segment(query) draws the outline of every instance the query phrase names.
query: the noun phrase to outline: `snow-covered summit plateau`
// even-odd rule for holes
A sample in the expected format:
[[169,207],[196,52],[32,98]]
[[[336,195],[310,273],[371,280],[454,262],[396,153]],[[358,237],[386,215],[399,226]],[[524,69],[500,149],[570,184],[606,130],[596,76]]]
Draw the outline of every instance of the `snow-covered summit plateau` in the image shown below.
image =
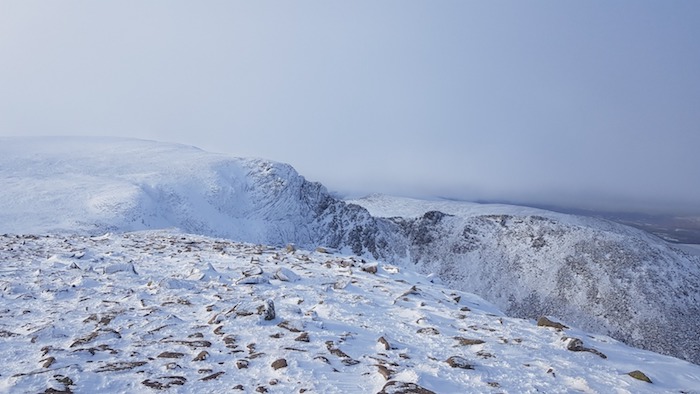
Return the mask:
[[349,203],[332,197],[322,185],[307,181],[288,165],[260,159],[244,159],[209,153],[192,147],[131,139],[77,138],[0,138],[0,234],[94,236],[101,234],[166,229],[245,242],[282,247],[290,243],[311,251],[318,247],[386,262],[437,276],[452,288],[480,295],[513,317],[532,318],[550,314],[578,328],[611,336],[626,343],[700,363],[700,258],[672,247],[647,233],[606,221],[509,206],[421,201],[374,196]]
[[480,297],[447,288],[404,268],[351,256],[256,245],[170,231],[143,231],[92,237],[80,235],[0,235],[0,359],[0,392],[55,393],[136,392],[209,393],[415,393],[616,393],[695,392],[700,386],[700,365],[627,346],[606,336],[588,334],[577,329],[540,326],[530,321],[507,317]]

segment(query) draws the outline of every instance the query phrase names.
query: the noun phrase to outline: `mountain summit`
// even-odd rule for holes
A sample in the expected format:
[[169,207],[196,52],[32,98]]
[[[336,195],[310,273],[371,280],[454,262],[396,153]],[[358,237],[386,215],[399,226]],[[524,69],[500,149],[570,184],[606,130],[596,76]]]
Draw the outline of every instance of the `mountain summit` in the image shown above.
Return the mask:
[[633,345],[700,363],[700,268],[698,258],[685,253],[644,232],[610,222],[511,206],[419,201],[380,196],[348,202],[333,198],[321,184],[307,181],[288,165],[260,159],[244,159],[205,152],[194,147],[130,139],[76,138],[4,138],[0,140],[0,233],[93,235],[173,228],[183,232],[280,247],[291,243],[302,249],[336,251],[414,268],[436,276],[453,288],[478,294],[513,316],[531,318],[549,314],[579,328],[608,335]]

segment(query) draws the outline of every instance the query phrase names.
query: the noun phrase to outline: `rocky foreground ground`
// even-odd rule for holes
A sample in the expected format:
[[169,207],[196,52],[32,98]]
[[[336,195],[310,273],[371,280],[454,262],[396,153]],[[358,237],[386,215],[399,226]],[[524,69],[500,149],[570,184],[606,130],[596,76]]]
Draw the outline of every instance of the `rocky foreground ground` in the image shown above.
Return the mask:
[[0,391],[37,393],[140,392],[149,391],[186,392],[335,393],[576,392],[625,393],[658,392],[692,393],[700,386],[700,366],[626,346],[606,336],[590,335],[562,324],[554,316],[536,322],[506,317],[490,304],[471,294],[451,290],[425,276],[385,263],[332,254],[322,249],[313,252],[240,243],[163,231],[151,231],[92,237],[72,235],[5,235],[0,237]]

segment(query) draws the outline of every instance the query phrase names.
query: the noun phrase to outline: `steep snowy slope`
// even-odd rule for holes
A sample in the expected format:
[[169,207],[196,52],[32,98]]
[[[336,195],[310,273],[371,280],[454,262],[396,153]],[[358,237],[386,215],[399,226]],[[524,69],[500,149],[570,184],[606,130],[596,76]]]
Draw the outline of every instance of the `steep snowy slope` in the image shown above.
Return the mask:
[[450,286],[478,294],[499,306],[509,315],[530,318],[545,314],[558,316],[582,329],[608,334],[626,343],[700,363],[700,274],[700,259],[669,246],[660,239],[636,229],[606,221],[560,214],[535,209],[498,205],[486,205],[441,201],[424,201],[375,195],[355,202],[364,206],[377,215],[403,217],[394,219],[402,228],[411,245],[410,252],[411,260],[424,272],[437,272]]
[[205,152],[193,147],[132,139],[63,137],[59,138],[0,138],[0,233],[38,233],[63,231],[95,234],[107,231],[126,231],[175,227],[188,232],[224,237],[243,241],[282,245],[291,242],[311,248],[320,245],[336,248],[344,248],[356,254],[372,254],[377,257],[402,253],[406,249],[399,238],[391,238],[395,231],[383,229],[392,223],[374,220],[364,209],[333,199],[322,185],[307,181],[288,165],[259,159],[242,159]]
[[[168,231],[145,231],[92,237],[73,235],[33,236],[0,236],[0,374],[0,392],[45,393],[147,392],[192,393],[501,393],[697,393],[700,386],[700,366],[624,345],[608,337],[578,331],[536,326],[534,322],[507,317],[478,297],[432,283],[425,277],[382,262],[365,262],[355,257],[247,244]],[[651,383],[630,376],[647,377]]]

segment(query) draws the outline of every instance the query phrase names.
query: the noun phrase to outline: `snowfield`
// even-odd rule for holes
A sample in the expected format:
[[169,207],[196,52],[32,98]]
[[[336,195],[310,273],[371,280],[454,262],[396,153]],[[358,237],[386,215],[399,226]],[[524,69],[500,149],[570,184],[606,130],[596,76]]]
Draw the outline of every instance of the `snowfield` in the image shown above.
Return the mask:
[[[106,233],[123,234],[160,229],[281,248],[293,243],[301,250],[322,249],[395,266],[402,272],[414,271],[441,279],[448,287],[483,297],[511,317],[534,319],[547,315],[589,332],[607,335],[632,345],[700,364],[700,256],[669,245],[645,232],[607,221],[512,206],[412,200],[378,195],[347,202],[333,198],[321,184],[308,181],[288,165],[261,159],[246,159],[205,152],[193,147],[149,141],[114,138],[73,138],[0,138],[0,233],[42,237],[49,233],[70,239],[89,239]],[[2,303],[24,297],[25,280],[7,279]],[[103,267],[108,275],[117,275],[139,258],[136,247],[128,259],[115,259],[113,268]],[[181,278],[166,283],[183,295],[191,291],[190,283]],[[77,290],[101,286],[90,273],[84,281],[74,282]],[[54,293],[36,290],[42,298]],[[140,278],[145,268],[134,267]],[[171,275],[184,275],[173,267]],[[37,268],[39,277],[47,269]]]
[[[182,392],[357,393],[396,392],[417,393],[500,392],[595,393],[696,392],[700,385],[700,366],[625,345],[606,336],[593,335],[571,328],[557,329],[506,316],[480,297],[446,288],[426,277],[393,265],[352,256],[256,245],[169,231],[142,231],[92,237],[81,235],[5,235],[0,237],[0,356],[4,362],[0,377],[1,392]],[[652,383],[630,377],[629,372],[641,371]]]

